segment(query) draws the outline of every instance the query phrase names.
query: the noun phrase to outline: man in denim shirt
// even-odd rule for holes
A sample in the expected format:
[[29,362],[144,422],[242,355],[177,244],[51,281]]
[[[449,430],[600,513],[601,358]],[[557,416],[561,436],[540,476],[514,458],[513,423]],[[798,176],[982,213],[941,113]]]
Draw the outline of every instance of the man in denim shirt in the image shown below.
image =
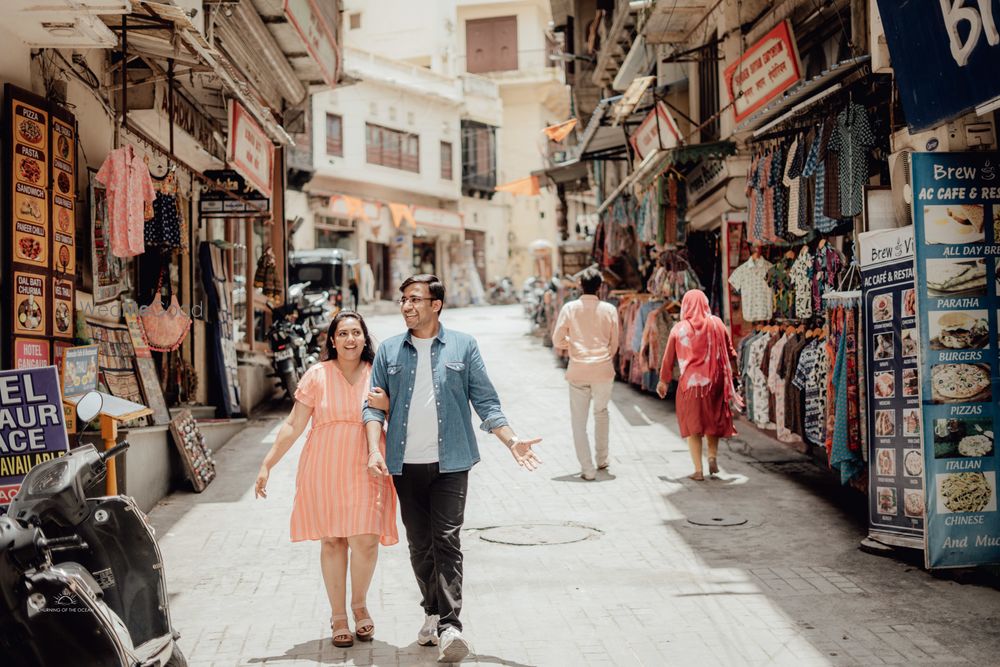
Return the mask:
[[469,470],[480,460],[469,403],[483,422],[479,428],[492,433],[506,445],[519,465],[533,471],[540,462],[530,448],[541,439],[522,440],[514,434],[500,408],[500,401],[488,376],[474,337],[446,329],[438,322],[446,294],[443,284],[434,275],[420,274],[403,281],[399,302],[408,332],[384,341],[376,354],[372,374],[372,389],[381,388],[390,396],[385,460],[380,453],[379,442],[386,413],[365,405],[363,416],[369,450],[368,468],[372,474],[393,475],[410,551],[411,563],[421,592],[425,621],[417,637],[421,645],[439,644],[439,662],[458,662],[468,655],[472,647],[462,636],[460,617],[463,573],[460,533],[463,522]]

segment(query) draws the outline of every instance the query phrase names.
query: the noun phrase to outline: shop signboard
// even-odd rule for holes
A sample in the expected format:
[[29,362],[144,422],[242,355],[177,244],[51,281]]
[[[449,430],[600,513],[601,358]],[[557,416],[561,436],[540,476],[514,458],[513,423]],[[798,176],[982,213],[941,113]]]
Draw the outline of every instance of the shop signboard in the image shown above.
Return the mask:
[[958,117],[1000,96],[1000,77],[996,76],[997,59],[1000,54],[1000,43],[996,37],[998,28],[989,2],[900,2],[896,0],[877,0],[895,79],[909,128],[913,131],[926,130]]
[[869,472],[869,532],[874,539],[887,544],[922,549],[924,520],[923,454],[921,449],[918,353],[919,343],[916,325],[916,297],[913,270],[914,242],[912,226],[903,228],[868,232],[859,235],[864,327],[863,338]]
[[926,564],[933,568],[966,566],[1000,562],[1000,514],[997,510],[998,455],[994,442],[1000,385],[998,378],[998,282],[996,273],[1000,259],[1000,152],[914,153],[911,160],[918,320],[921,344],[920,389],[926,496]]
[[63,350],[61,358],[62,364],[62,379],[63,395],[68,396],[78,396],[97,389],[98,375],[98,363],[99,345],[90,345],[73,347]]
[[57,368],[53,365],[40,368],[0,371],[0,507],[6,507],[16,494],[24,477],[30,469],[39,463],[65,455],[69,449]]
[[227,159],[242,176],[265,196],[270,197],[272,189],[272,174],[274,158],[274,146],[265,133],[243,106],[234,100],[229,105],[229,130]]
[[640,159],[644,158],[655,151],[676,148],[680,143],[680,133],[670,111],[663,102],[659,100],[653,110],[649,112],[630,139],[630,143]]
[[725,69],[724,76],[730,101],[733,105],[735,122],[740,123],[769,102],[782,94],[802,79],[802,69],[790,21],[784,20],[745,51],[743,55]]
[[319,68],[325,82],[331,88],[336,86],[340,65],[340,52],[336,40],[334,27],[326,18],[315,0],[284,0],[284,12],[285,16],[298,33],[311,57]]
[[[236,170],[228,169],[206,170],[203,175],[216,185],[204,190],[200,195],[199,210],[204,217],[237,217],[267,213],[270,209],[270,199],[250,185]],[[239,195],[238,199],[233,197],[233,194]]]
[[10,178],[5,182],[3,207],[8,213],[9,222],[3,229],[3,283],[8,286],[3,295],[4,309],[9,315],[9,337],[4,342],[4,360],[9,367],[20,368],[38,366],[42,351],[49,355],[44,361],[45,366],[51,363],[53,337],[72,337],[74,306],[72,289],[75,271],[76,130],[74,117],[64,109],[29,92],[8,84],[4,87],[5,129],[4,160]]

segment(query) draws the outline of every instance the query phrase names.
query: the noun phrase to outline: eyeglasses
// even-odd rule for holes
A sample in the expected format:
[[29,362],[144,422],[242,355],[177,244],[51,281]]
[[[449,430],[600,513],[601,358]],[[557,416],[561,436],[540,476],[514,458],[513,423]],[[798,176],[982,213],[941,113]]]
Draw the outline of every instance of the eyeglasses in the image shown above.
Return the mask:
[[404,306],[408,302],[415,306],[419,306],[423,302],[427,301],[428,302],[433,301],[433,299],[421,297],[400,297],[396,302],[400,307]]

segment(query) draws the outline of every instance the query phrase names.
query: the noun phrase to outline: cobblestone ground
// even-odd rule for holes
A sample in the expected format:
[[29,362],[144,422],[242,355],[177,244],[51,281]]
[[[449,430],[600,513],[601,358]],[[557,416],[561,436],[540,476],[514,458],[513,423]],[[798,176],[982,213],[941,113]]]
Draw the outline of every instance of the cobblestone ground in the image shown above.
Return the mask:
[[[579,480],[569,429],[567,389],[551,352],[525,333],[528,326],[517,306],[446,311],[445,324],[477,336],[507,413],[520,436],[540,436],[543,467],[532,474],[520,469],[493,436],[482,437],[483,460],[471,476],[465,535],[465,629],[477,653],[469,662],[486,665],[767,665],[998,664],[1000,591],[930,575],[910,563],[860,553],[859,497],[832,487],[832,477],[797,455],[742,426],[740,437],[722,445],[722,479],[698,483],[686,479],[691,461],[677,432],[671,405],[622,385],[616,386],[611,411],[612,468],[592,483]],[[276,420],[256,420],[219,454],[219,478],[201,495],[181,491],[164,500],[151,514],[165,556],[174,624],[182,634],[180,644],[192,665],[417,665],[434,663],[436,650],[415,645],[422,615],[404,544],[382,550],[368,605],[377,624],[376,641],[345,650],[332,647],[328,608],[318,565],[318,544],[288,542],[288,526],[299,443],[272,473],[268,500],[254,500],[251,486],[261,459],[273,440]],[[378,316],[369,322],[376,335],[383,338],[402,329],[399,317]],[[518,546],[502,543],[537,537],[546,542],[574,538],[580,532],[591,536],[573,543]],[[735,527],[699,527],[688,521],[708,518],[746,520]],[[529,526],[497,535],[487,528]]]

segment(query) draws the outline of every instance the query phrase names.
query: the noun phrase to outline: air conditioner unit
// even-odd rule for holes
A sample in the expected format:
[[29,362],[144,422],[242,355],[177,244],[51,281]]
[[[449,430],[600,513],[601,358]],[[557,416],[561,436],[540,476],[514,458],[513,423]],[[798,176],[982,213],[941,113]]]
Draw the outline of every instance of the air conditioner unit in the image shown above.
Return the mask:
[[900,150],[890,154],[888,160],[890,172],[890,180],[893,199],[894,216],[897,228],[912,224],[913,219],[912,214],[913,197],[912,193],[910,165],[912,150]]

